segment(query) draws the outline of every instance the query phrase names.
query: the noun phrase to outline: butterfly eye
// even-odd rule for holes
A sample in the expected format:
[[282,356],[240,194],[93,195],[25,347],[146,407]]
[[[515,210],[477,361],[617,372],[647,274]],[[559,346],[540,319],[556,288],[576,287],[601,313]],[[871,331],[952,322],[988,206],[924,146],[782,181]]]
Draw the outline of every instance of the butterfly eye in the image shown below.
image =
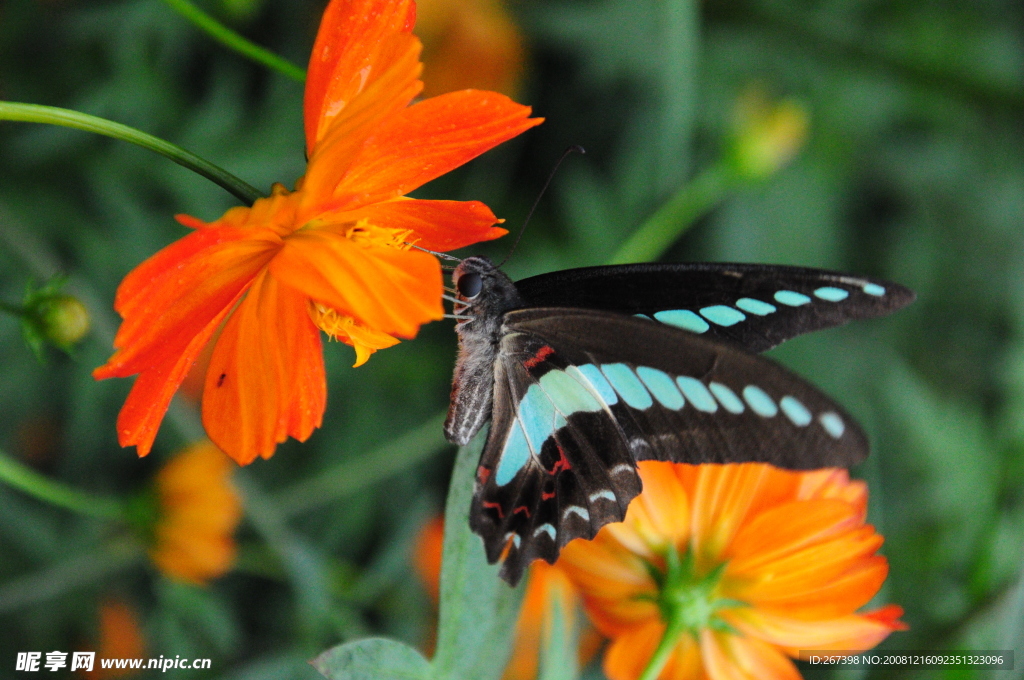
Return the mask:
[[459,292],[462,296],[468,299],[474,298],[481,292],[482,286],[482,278],[480,274],[474,272],[470,272],[461,276],[456,285]]

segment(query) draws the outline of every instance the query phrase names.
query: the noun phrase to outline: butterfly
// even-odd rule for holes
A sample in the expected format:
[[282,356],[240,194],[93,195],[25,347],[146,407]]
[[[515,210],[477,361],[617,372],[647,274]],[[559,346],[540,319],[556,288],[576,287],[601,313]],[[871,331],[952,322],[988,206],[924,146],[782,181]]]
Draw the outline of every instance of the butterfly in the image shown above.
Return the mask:
[[857,423],[829,397],[776,363],[757,354],[799,334],[890,313],[914,301],[915,293],[898,284],[822,270],[755,264],[645,264],[583,268],[548,273],[514,283],[486,257],[464,259],[453,272],[459,350],[445,432],[450,442],[465,446],[490,419],[491,425],[477,471],[469,524],[482,538],[491,564],[504,557],[500,575],[514,586],[533,559],[554,562],[563,546],[577,537],[591,539],[602,525],[622,520],[629,503],[641,490],[637,461],[656,460],[698,464],[759,461],[794,470],[852,466],[867,457],[869,441]]

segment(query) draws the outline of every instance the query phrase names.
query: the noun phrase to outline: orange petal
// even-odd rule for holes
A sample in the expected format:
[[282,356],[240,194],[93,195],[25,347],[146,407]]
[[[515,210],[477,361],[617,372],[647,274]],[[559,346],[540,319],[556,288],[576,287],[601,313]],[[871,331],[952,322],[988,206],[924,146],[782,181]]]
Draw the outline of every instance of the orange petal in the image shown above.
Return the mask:
[[[121,447],[136,446],[139,457],[145,457],[150,451],[160,424],[174,394],[208,341],[231,309],[229,304],[203,328],[198,331],[186,347],[176,356],[172,355],[146,368],[140,372],[119,414],[117,422],[118,439]],[[96,378],[110,377],[101,373],[110,367],[110,363],[93,371]]]
[[763,512],[744,525],[728,549],[728,558],[742,561],[744,571],[752,571],[762,565],[854,528],[860,524],[859,512],[845,501],[824,499],[790,502]]
[[531,108],[517,104],[507,97],[491,92],[464,90],[424,100],[383,121],[363,147],[348,173],[335,190],[335,195],[340,197],[350,195],[354,197],[349,209],[394,198],[408,193],[425,183],[460,166],[484,152],[540,123],[542,119],[529,119]]
[[487,206],[477,201],[410,200],[392,201],[366,206],[352,213],[354,218],[364,218],[371,224],[392,229],[413,230],[416,245],[435,251],[450,251],[483,241],[499,238],[507,233],[505,229],[493,226],[499,221]]
[[[144,635],[133,611],[123,602],[116,600],[105,600],[100,607],[99,614],[97,655],[102,659],[111,658],[136,658],[146,656],[146,645]],[[98,680],[109,680],[120,677],[129,677],[136,672],[126,669],[104,669],[101,664],[95,664],[95,669],[87,674],[83,670],[76,677],[96,678]]]
[[875,618],[870,615],[853,614],[834,618],[809,621],[795,619],[752,608],[740,608],[722,611],[720,615],[738,630],[749,636],[755,637],[765,642],[783,647],[793,655],[802,650],[864,650],[872,648],[887,637],[896,628],[894,623],[887,618]]
[[701,634],[701,649],[709,677],[713,680],[800,680],[801,676],[793,663],[777,649],[756,639],[746,638],[730,634],[704,630]]
[[193,445],[170,461],[156,476],[156,489],[160,507],[160,517],[154,529],[154,542],[150,555],[157,567],[168,576],[196,583],[202,583],[227,571],[234,560],[235,550],[233,534],[241,515],[241,501],[229,481],[236,465],[207,440]]
[[113,342],[118,350],[105,365],[95,370],[93,374],[97,379],[128,376],[158,365],[168,366],[177,359],[211,321],[228,310],[281,245],[280,239],[271,230],[261,229],[210,228],[197,231],[158,252],[127,275],[118,290],[114,306],[124,319]]
[[[819,591],[835,588],[837,580],[859,569],[862,564],[868,563],[882,542],[882,538],[875,534],[872,527],[866,526],[833,539],[810,546],[762,565],[758,569],[745,570],[742,561],[729,562],[728,572],[730,593],[738,599],[785,603],[796,607],[802,598],[808,598],[812,603],[819,598]],[[842,601],[860,601],[858,605],[870,599],[874,591],[850,592]],[[865,576],[866,580],[854,580],[848,585],[868,588],[875,580]]]
[[692,503],[692,544],[698,570],[706,570],[721,562],[721,557],[736,533],[741,528],[751,506],[757,502],[759,493],[771,473],[768,465],[766,464],[701,465],[699,470]]
[[306,298],[265,273],[260,275],[248,294],[229,319],[218,340],[208,370],[202,405],[204,427],[212,442],[241,464],[247,464],[257,456],[270,457],[277,443],[284,441],[289,435],[303,441],[321,421],[326,398],[326,388],[319,334],[308,315]]
[[416,537],[413,549],[413,563],[415,570],[435,606],[439,599],[441,564],[441,558],[443,549],[444,519],[442,515],[437,515],[423,526]]
[[276,279],[343,314],[351,316],[372,330],[407,338],[414,337],[420,325],[443,317],[441,298],[443,284],[439,262],[432,256],[418,251],[403,251],[392,247],[356,243],[327,228],[309,228],[295,233],[285,241],[285,246],[270,264],[270,271]]
[[661,678],[665,680],[704,680],[707,676],[698,642],[692,635],[684,634],[680,639],[661,674]]
[[657,605],[648,598],[656,594],[656,587],[642,560],[615,541],[603,529],[592,542],[579,539],[572,541],[564,547],[557,563],[584,596],[588,612],[595,625],[606,635],[616,635],[639,622],[659,615]]
[[557,601],[563,617],[563,626],[575,627],[578,608],[578,595],[562,570],[543,561],[536,561],[530,567],[528,584],[515,628],[512,657],[502,676],[502,680],[534,680],[537,676],[538,664],[542,641],[550,636],[553,623],[553,605]]
[[289,192],[282,184],[276,183],[272,185],[270,195],[259,198],[250,206],[237,206],[228,210],[216,220],[208,223],[190,216],[181,214],[174,216],[178,222],[192,229],[202,229],[214,227],[231,227],[243,229],[269,229],[276,234],[283,236],[289,233],[299,226],[296,221],[296,215],[301,195],[297,192]]
[[867,509],[868,491],[866,483],[860,480],[850,480],[847,470],[840,468],[832,468],[802,473],[800,483],[800,487],[796,495],[798,499],[821,498],[835,498],[843,500],[855,506],[862,521],[866,518]]
[[[370,88],[400,60],[408,43],[415,40],[411,34],[415,18],[415,4],[410,0],[332,0],[324,12],[312,52],[307,73],[304,103],[307,150],[312,151],[332,121],[362,93]],[[402,88],[390,87],[381,94],[400,92],[409,97],[398,104],[402,107],[415,96],[416,90],[409,94]]]
[[424,97],[465,89],[494,90],[514,97],[522,76],[525,58],[522,36],[511,17],[506,3],[479,1],[464,1],[436,0],[425,2],[421,0],[418,6],[417,33],[425,43]]
[[[654,653],[665,631],[665,626],[659,619],[653,619],[615,638],[605,654],[603,669],[609,680],[635,680],[640,677]],[[700,650],[694,638],[688,634],[683,633],[659,676],[660,680],[696,680],[704,677]]]
[[[309,152],[309,162],[306,176],[302,181],[302,206],[297,223],[301,224],[315,218],[333,199],[338,184],[358,159],[360,151],[385,120],[393,120],[405,107],[421,86],[418,76],[421,66],[418,60],[420,44],[413,36],[404,36],[403,52],[393,65],[355,99],[320,131],[320,138]],[[357,198],[349,196],[341,203],[341,209],[351,205],[361,205]]]
[[602,669],[609,680],[637,680],[654,653],[665,630],[665,625],[655,618],[644,624],[616,637],[605,652]]
[[874,556],[859,561],[839,575],[835,575],[829,571],[819,572],[810,578],[793,577],[773,584],[767,588],[736,589],[735,594],[730,590],[729,595],[743,599],[751,605],[781,615],[807,620],[838,617],[850,614],[871,600],[878,592],[888,573],[888,564],[883,556]]
[[632,551],[648,559],[664,553],[666,547],[683,545],[689,536],[690,514],[689,499],[681,482],[674,472],[675,464],[656,461],[644,461],[639,464],[639,472],[643,485],[642,493],[630,503],[624,522],[608,525],[606,530],[613,537]]

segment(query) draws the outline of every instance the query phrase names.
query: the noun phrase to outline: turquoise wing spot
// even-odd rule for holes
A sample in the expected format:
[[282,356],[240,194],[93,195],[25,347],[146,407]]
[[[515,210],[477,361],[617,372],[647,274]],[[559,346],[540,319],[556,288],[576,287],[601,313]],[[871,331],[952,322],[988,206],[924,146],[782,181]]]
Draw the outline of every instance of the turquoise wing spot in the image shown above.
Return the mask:
[[710,321],[718,325],[726,327],[732,326],[746,319],[746,316],[740,311],[724,305],[715,305],[706,307],[700,309],[700,314]]
[[517,418],[513,423],[501,455],[495,474],[495,484],[503,486],[510,482],[525,465],[530,458],[530,450],[521,424]]
[[868,283],[863,286],[862,290],[867,294],[878,297],[885,295],[886,290],[884,287],[874,283]]
[[812,416],[809,410],[798,400],[791,396],[787,395],[782,398],[779,403],[782,411],[793,424],[800,427],[806,427],[812,420]]
[[554,405],[538,384],[532,384],[518,406],[518,418],[521,423],[531,450],[535,454],[539,453],[544,442],[552,433],[556,413]]
[[675,379],[686,399],[698,410],[708,413],[715,413],[718,409],[718,405],[706,386],[701,381],[689,376],[680,376]]
[[593,387],[603,401],[609,406],[613,405],[618,402],[618,397],[613,388],[597,366],[593,364],[585,364],[577,366],[571,366],[566,369],[570,375],[578,380],[584,381]]
[[695,313],[689,310],[665,310],[654,313],[654,317],[657,321],[689,331],[696,333],[703,333],[709,330],[710,326],[707,322]]
[[845,430],[845,425],[841,417],[834,412],[829,411],[824,413],[819,416],[818,420],[827,433],[835,439],[841,438]]
[[760,316],[765,316],[778,310],[774,305],[758,300],[744,297],[736,301],[735,306],[746,312]]
[[660,370],[643,366],[636,368],[636,373],[651,394],[665,407],[672,410],[681,409],[685,403],[684,399],[668,374]]
[[601,370],[616,391],[630,407],[641,410],[649,408],[654,404],[652,398],[640,380],[626,364],[619,363],[601,365]]
[[728,387],[723,384],[716,382],[710,382],[709,387],[711,392],[722,406],[724,408],[731,413],[736,414],[740,414],[745,410],[745,406],[738,396]]
[[539,383],[556,410],[566,417],[577,412],[594,412],[602,410],[602,405],[592,393],[576,380],[563,371],[553,370],[541,377]]
[[755,413],[763,417],[774,417],[778,412],[778,407],[768,394],[758,387],[754,385],[747,385],[743,391],[743,397],[746,402]]
[[832,302],[839,302],[846,299],[849,295],[848,291],[840,288],[832,287],[822,287],[815,290],[814,293],[815,297]]
[[793,307],[798,307],[810,303],[812,298],[797,292],[788,290],[779,290],[774,295],[774,299],[778,302],[785,305]]

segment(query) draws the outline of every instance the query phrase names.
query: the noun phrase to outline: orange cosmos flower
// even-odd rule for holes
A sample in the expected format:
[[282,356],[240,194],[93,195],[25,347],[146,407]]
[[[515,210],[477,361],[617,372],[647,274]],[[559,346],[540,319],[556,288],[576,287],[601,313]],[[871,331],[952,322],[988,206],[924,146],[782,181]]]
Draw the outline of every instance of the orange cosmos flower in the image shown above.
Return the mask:
[[863,650],[873,647],[895,630],[906,629],[898,619],[903,609],[892,604],[865,614],[854,613],[875,595],[887,575],[887,561],[876,553],[884,540],[865,521],[868,490],[862,481],[850,481],[845,471],[830,469],[804,473],[779,470],[765,464],[701,465],[643,462],[639,466],[644,491],[630,505],[624,522],[603,527],[593,541],[574,540],[563,550],[559,564],[582,591],[588,613],[599,630],[613,639],[604,659],[605,674],[612,680],[636,680],[648,665],[671,621],[676,637],[659,678],[709,678],[713,680],[800,678],[789,657],[797,658],[801,650]]
[[514,97],[522,78],[525,58],[523,39],[503,0],[418,0],[418,31],[424,42],[424,95],[429,96],[466,88],[492,89]]
[[209,442],[202,442],[193,445],[177,456],[158,473],[156,480],[159,519],[156,523],[150,557],[161,572],[170,578],[201,584],[226,572],[234,561],[236,550],[233,533],[241,517],[241,501],[230,481],[234,466],[225,455]]
[[99,610],[98,635],[98,647],[92,672],[79,671],[79,676],[85,678],[94,678],[103,679],[124,677],[138,674],[138,671],[130,669],[102,668],[99,659],[132,659],[144,657],[146,652],[145,640],[134,613],[124,602],[111,599],[102,603]]
[[542,121],[528,118],[530,110],[497,93],[465,90],[408,105],[421,89],[418,39],[411,34],[416,9],[412,0],[333,0],[326,9],[312,52],[305,92],[305,131],[310,165],[292,193],[279,185],[252,206],[234,208],[212,223],[181,215],[177,220],[196,231],[152,256],[127,276],[117,292],[115,307],[124,319],[115,340],[116,353],[93,374],[98,379],[139,375],[117,421],[119,441],[146,456],[172,396],[207,343],[214,342],[202,397],[203,423],[210,438],[241,465],[272,454],[276,445],[290,436],[304,441],[321,422],[327,396],[319,331],[356,347],[358,366],[374,351],[414,336],[421,324],[443,317],[441,268],[435,258],[410,246],[446,251],[503,235],[492,212],[482,203],[406,199],[405,194]]
[[[558,566],[538,561],[530,565],[526,590],[514,633],[512,654],[501,680],[533,680],[537,677],[542,641],[549,637],[554,613],[553,604],[558,602],[564,620],[572,625],[579,611],[579,592]],[[437,516],[422,529],[417,539],[413,557],[414,565],[428,593],[436,604],[439,598],[440,578],[444,526],[443,517]],[[592,626],[584,625],[579,638],[578,658],[581,665],[585,665],[597,651],[603,640]]]

